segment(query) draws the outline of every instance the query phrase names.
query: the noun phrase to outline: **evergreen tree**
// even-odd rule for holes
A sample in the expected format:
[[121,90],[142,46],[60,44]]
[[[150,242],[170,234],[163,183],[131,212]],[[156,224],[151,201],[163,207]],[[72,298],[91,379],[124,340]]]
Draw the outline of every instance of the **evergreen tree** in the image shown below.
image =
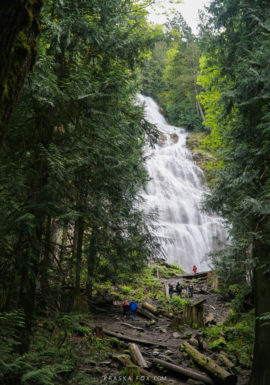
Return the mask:
[[[268,384],[270,380],[269,362],[270,356],[270,325],[269,321],[270,309],[268,298],[270,294],[269,267],[269,186],[270,176],[268,168],[269,160],[269,88],[268,66],[270,51],[269,7],[267,1],[231,0],[213,1],[209,8],[210,17],[206,30],[207,34],[204,38],[206,62],[203,68],[203,74],[206,90],[203,96],[207,119],[212,129],[210,141],[221,144],[219,155],[222,161],[219,177],[213,191],[213,195],[208,201],[209,206],[225,217],[231,225],[232,247],[234,257],[232,266],[227,265],[233,273],[234,266],[240,264],[245,275],[252,265],[253,272],[256,324],[253,368],[250,385]],[[217,104],[221,105],[215,110]]]
[[27,0],[10,2],[5,0],[0,4],[0,22],[1,26],[0,43],[1,50],[0,67],[0,150],[3,145],[8,129],[12,113],[15,107],[26,76],[36,60],[37,47],[36,46],[36,38],[39,32],[40,10],[42,6],[42,0],[31,1]]
[[[9,281],[0,279],[5,299],[3,308],[23,308],[25,315],[25,327],[21,336],[21,353],[29,348],[31,326],[36,305],[45,308],[50,298],[57,296],[63,284],[71,286],[72,290],[71,302],[77,306],[81,285],[87,285],[90,303],[92,286],[100,269],[105,276],[124,274],[141,269],[157,246],[150,234],[140,205],[138,192],[148,180],[144,165],[145,158],[143,152],[145,134],[155,138],[155,130],[144,120],[142,108],[135,105],[136,83],[136,67],[141,63],[153,36],[145,20],[145,11],[140,9],[130,1],[124,3],[120,0],[102,4],[98,1],[72,0],[64,2],[48,1],[43,8],[39,57],[33,73],[28,79],[12,121],[12,129],[7,136],[5,150],[1,155],[1,207],[0,230],[1,278],[9,276]],[[72,250],[68,251],[67,239],[70,239]]]

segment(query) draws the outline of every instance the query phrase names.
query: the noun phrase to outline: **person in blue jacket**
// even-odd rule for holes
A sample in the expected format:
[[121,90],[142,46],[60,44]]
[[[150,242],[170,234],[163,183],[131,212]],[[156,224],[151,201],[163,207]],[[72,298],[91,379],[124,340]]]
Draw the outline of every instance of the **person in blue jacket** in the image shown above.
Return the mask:
[[129,308],[130,306],[130,311],[132,320],[134,321],[135,319],[135,314],[137,310],[137,305],[135,301],[133,299],[130,303]]

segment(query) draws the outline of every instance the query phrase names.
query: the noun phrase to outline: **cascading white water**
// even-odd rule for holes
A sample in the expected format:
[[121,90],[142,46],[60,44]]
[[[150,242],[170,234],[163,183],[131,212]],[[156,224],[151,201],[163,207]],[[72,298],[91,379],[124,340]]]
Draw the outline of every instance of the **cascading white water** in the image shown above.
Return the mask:
[[205,185],[204,172],[192,161],[192,156],[186,147],[187,132],[183,129],[168,125],[166,121],[159,111],[159,107],[152,98],[139,95],[139,102],[145,104],[145,117],[151,123],[156,124],[161,134],[158,143],[154,149],[146,148],[146,152],[152,152],[152,156],[148,160],[146,166],[151,179],[142,195],[145,200],[145,211],[149,212],[158,209],[159,215],[157,235],[161,241],[168,262],[180,264],[186,272],[190,272],[194,263],[200,271],[209,270],[209,261],[206,257],[208,253],[221,247],[226,239],[226,233],[221,218],[214,215],[207,214],[201,210],[203,195],[208,191]]

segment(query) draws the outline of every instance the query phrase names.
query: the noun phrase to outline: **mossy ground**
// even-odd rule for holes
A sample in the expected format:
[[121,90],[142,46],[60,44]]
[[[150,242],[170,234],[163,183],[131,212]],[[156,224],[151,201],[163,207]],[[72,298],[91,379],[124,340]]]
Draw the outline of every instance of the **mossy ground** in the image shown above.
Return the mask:
[[125,280],[114,286],[110,281],[100,284],[101,283],[95,285],[95,293],[100,293],[103,295],[107,292],[115,300],[121,301],[134,299],[138,302],[142,302],[144,300],[156,300],[161,297],[164,291],[160,278],[168,278],[177,277],[184,272],[181,267],[175,264],[164,264],[161,262],[155,262],[146,267],[144,271],[131,277],[125,277]]
[[205,328],[203,333],[207,340],[211,349],[218,352],[223,351],[231,358],[235,365],[235,368],[251,368],[252,360],[254,337],[254,321],[255,323],[254,310],[246,314],[236,314],[231,310],[230,318],[222,325]]

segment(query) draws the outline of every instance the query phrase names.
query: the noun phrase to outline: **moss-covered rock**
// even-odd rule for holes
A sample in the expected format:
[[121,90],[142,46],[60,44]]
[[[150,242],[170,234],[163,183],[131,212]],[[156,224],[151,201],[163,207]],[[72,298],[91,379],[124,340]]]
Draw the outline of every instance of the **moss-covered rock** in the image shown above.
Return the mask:
[[215,171],[218,167],[218,161],[210,149],[205,146],[205,141],[207,134],[203,132],[195,133],[190,134],[187,138],[187,146],[191,153],[192,153],[193,159],[198,166],[203,169],[206,179],[207,183],[211,185],[214,181],[215,177]]

